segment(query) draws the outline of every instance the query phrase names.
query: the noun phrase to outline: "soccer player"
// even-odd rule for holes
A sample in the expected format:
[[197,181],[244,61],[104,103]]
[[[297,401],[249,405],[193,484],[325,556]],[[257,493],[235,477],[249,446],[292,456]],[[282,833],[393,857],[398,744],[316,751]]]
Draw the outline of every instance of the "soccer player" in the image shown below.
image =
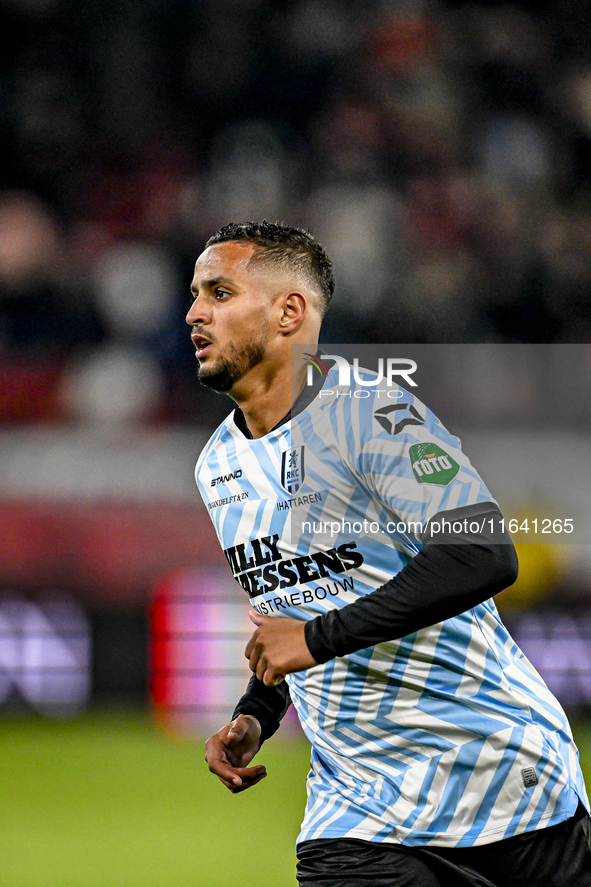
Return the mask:
[[227,225],[211,237],[196,264],[188,316],[202,383],[229,395],[237,405],[206,445],[195,470],[198,485],[235,578],[249,597],[255,629],[245,651],[254,674],[231,719],[205,745],[209,769],[234,793],[251,787],[266,775],[264,766],[250,765],[263,741],[274,733],[291,700],[312,745],[307,807],[298,842],[298,878],[302,887],[441,887],[445,885],[591,887],[588,804],[577,753],[564,711],[506,632],[491,597],[515,580],[518,565],[497,505],[457,441],[411,392],[358,368],[348,376],[342,359],[324,357],[316,348],[322,319],[333,293],[332,265],[321,247],[303,230],[265,222]]

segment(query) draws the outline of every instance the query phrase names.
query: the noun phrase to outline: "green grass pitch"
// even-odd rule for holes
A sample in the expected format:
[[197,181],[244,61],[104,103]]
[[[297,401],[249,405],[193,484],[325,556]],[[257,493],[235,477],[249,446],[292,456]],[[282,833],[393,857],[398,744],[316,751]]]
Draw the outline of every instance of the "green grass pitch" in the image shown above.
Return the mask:
[[[296,887],[294,844],[303,810],[309,749],[305,740],[281,741],[278,736],[265,745],[259,757],[269,770],[267,779],[247,792],[233,797],[206,769],[201,742],[171,740],[159,732],[144,715],[98,713],[64,724],[40,720],[0,720],[0,884],[4,887],[235,887],[241,883],[253,883],[260,887]],[[575,730],[587,775],[591,778],[591,725],[580,725]]]
[[144,715],[104,713],[65,723],[31,720],[0,721],[0,886],[5,887],[235,887],[241,883],[253,883],[260,887],[296,887],[294,842],[303,811],[309,751],[306,741],[268,742],[258,757],[268,766],[268,779],[241,795],[231,795],[206,768],[202,741],[173,740],[161,734]]

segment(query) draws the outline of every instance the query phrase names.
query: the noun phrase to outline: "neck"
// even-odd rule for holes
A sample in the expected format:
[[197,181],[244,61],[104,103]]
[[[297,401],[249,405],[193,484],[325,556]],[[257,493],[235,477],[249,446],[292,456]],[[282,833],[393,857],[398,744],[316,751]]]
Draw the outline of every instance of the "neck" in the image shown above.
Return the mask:
[[277,367],[265,367],[261,364],[245,376],[230,394],[242,411],[248,429],[253,438],[259,438],[269,433],[289,412],[293,404],[303,389],[306,381],[306,365],[302,366],[295,375],[292,371],[291,362],[287,362]]

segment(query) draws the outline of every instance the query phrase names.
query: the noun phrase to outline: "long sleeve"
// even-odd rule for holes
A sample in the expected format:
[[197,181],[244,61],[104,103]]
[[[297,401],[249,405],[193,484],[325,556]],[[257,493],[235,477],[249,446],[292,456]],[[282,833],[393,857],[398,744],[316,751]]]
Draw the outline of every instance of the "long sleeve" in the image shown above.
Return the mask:
[[440,533],[430,536],[419,553],[392,579],[366,596],[340,609],[331,610],[308,622],[305,627],[306,642],[314,659],[321,664],[336,656],[343,656],[378,643],[399,638],[425,627],[455,616],[481,603],[514,582],[517,577],[518,564],[514,546],[504,530],[498,508],[492,503],[485,503],[476,509],[472,506],[446,513],[450,523],[475,520],[482,527],[495,527],[495,532],[466,533],[460,534]]

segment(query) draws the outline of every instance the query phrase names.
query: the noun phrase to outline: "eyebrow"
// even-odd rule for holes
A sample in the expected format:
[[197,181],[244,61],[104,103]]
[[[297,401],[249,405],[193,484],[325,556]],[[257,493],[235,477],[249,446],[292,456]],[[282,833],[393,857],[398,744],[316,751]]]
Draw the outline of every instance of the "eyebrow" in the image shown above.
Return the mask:
[[[206,287],[210,289],[221,283],[229,284],[230,285],[234,285],[234,281],[232,279],[222,276],[218,276],[218,277],[207,280],[202,281],[202,284]],[[191,284],[191,292],[195,293],[199,288]]]

